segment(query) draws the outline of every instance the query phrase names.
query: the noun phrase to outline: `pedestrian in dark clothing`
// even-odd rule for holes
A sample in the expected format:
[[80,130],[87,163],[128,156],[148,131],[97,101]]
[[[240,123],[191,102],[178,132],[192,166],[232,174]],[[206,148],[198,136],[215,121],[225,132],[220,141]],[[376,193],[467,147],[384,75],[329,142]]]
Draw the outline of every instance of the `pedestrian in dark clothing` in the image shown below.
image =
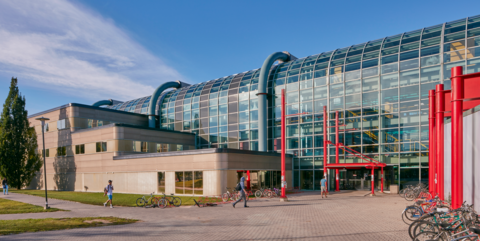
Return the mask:
[[241,195],[240,199],[238,199],[235,203],[234,201],[233,206],[235,209],[235,205],[242,200],[243,197],[244,201],[244,207],[248,207],[247,204],[246,193],[245,186],[244,181],[245,183],[245,179],[243,176],[240,181],[241,191],[240,190]]
[[8,183],[6,178],[5,178],[2,180],[3,192],[4,195],[8,195]]

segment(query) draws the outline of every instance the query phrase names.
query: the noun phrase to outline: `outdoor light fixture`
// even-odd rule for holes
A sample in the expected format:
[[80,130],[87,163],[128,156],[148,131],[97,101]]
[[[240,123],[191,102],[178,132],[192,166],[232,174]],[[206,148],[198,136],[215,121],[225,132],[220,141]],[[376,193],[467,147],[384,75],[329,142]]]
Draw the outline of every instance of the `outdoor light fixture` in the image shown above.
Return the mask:
[[42,117],[35,119],[41,121],[42,131],[43,149],[43,153],[44,171],[44,176],[45,194],[45,200],[46,204],[45,205],[45,209],[49,209],[48,203],[47,190],[46,170],[46,163],[45,148],[45,144],[44,131],[45,121],[51,120],[48,118],[46,118],[42,116]]

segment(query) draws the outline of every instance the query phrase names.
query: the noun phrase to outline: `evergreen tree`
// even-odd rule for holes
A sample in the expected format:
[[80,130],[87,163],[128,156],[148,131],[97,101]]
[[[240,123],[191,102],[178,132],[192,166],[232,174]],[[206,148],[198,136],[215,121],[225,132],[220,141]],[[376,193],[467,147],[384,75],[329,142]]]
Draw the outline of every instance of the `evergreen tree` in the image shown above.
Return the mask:
[[30,127],[27,117],[27,112],[25,109],[25,97],[20,96],[16,78],[12,78],[9,93],[3,106],[3,110],[0,117],[0,176],[7,178],[10,185],[19,189],[29,185],[36,172],[38,172],[43,164],[40,157],[36,152],[38,146],[36,133],[33,127]]

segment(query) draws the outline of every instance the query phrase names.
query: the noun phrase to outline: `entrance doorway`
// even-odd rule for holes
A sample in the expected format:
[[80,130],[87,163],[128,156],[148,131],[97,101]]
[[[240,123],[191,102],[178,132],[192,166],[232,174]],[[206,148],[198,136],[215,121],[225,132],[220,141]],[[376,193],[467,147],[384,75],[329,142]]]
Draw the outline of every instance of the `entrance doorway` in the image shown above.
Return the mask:
[[[355,169],[340,169],[339,174],[339,178],[340,190],[371,190],[371,169],[360,167]],[[384,167],[384,191],[390,191],[390,184],[394,183],[394,170],[393,166]],[[381,186],[381,169],[374,169],[374,188],[380,190]],[[335,186],[335,181],[331,179],[333,186]],[[332,174],[331,177],[335,177]],[[333,169],[333,174],[335,171]]]

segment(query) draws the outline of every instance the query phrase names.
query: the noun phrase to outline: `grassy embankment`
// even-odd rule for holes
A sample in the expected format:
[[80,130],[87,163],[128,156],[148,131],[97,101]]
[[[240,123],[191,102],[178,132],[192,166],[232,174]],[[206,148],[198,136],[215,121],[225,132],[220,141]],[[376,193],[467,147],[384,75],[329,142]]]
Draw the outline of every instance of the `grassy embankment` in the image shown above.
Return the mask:
[[[106,195],[104,198],[103,193],[85,192],[59,191],[48,191],[48,197],[56,199],[72,201],[86,204],[97,205],[102,205],[107,199]],[[113,193],[113,204],[116,206],[136,206],[136,200],[144,195],[136,194],[131,194]],[[43,197],[45,196],[44,190],[12,190],[13,193],[25,194]],[[182,205],[194,205],[193,199],[199,200],[201,197],[185,196],[176,196],[182,199]],[[147,199],[150,195],[145,195]],[[156,197],[160,197],[162,195],[156,195]]]
[[34,205],[26,203],[11,200],[0,198],[0,214],[11,214],[32,213],[47,212],[66,211],[64,210],[59,209],[55,208],[52,208],[45,210],[44,207]]
[[0,235],[17,234],[27,232],[34,232],[47,231],[68,229],[79,228],[83,228],[103,226],[112,225],[119,225],[133,223],[139,220],[128,219],[112,217],[89,217],[85,218],[63,218],[31,219],[7,220],[0,220]]

